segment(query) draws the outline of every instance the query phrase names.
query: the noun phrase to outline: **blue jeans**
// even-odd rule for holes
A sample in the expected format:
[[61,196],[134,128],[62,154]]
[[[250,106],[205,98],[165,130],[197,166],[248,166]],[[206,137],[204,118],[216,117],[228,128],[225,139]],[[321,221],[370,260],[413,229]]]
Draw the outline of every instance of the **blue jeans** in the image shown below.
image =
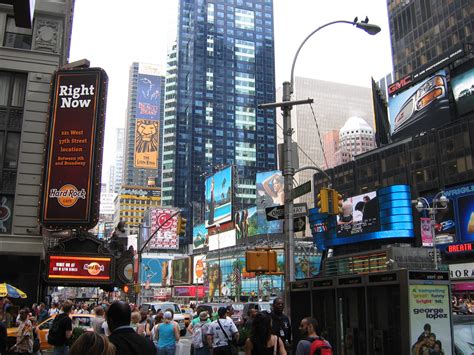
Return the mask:
[[55,346],[54,349],[54,355],[68,355],[69,351],[69,346],[67,345],[64,345],[60,346]]
[[162,348],[158,348],[158,355],[175,355],[176,345],[174,344]]

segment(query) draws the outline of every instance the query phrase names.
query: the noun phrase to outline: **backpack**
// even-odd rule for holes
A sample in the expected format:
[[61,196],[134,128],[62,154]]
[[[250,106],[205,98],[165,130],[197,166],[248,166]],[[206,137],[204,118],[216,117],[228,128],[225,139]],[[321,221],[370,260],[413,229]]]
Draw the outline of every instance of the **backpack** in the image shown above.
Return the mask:
[[47,340],[50,345],[51,345],[57,346],[64,345],[66,340],[65,337],[65,333],[61,326],[63,320],[65,315],[67,317],[68,315],[64,313],[57,315],[54,319],[50,329],[48,333]]
[[332,348],[328,342],[319,337],[314,340],[313,341],[311,337],[306,340],[311,341],[312,341],[310,348],[310,355],[333,355]]
[[206,344],[206,339],[205,339],[207,331],[207,325],[206,323],[202,323],[200,322],[193,327],[192,344],[194,348],[201,348],[205,346]]

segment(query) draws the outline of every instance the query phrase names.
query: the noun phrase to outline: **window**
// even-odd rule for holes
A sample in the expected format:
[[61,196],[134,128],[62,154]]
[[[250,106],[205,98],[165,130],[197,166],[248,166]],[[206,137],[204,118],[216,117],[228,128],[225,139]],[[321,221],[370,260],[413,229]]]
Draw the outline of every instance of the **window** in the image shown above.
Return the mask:
[[249,62],[254,63],[255,61],[255,43],[253,42],[236,39],[235,42],[235,53],[237,60]]
[[236,8],[235,11],[235,27],[237,28],[249,30],[253,30],[254,28],[254,23],[255,15],[253,11]]
[[6,47],[22,49],[31,49],[32,37],[32,30],[30,29],[16,27],[14,18],[9,16],[8,15],[3,45]]

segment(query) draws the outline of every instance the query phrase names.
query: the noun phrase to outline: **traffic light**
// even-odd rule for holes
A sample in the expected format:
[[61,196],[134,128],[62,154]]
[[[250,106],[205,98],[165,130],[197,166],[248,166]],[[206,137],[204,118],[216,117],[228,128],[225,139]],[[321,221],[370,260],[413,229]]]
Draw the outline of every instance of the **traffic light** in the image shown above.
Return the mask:
[[128,294],[130,292],[131,288],[128,284],[126,284],[122,287],[122,291],[126,294]]
[[187,220],[184,218],[180,216],[179,215],[177,229],[177,234],[180,235],[185,235],[186,231],[186,226]]
[[331,190],[327,188],[321,188],[321,189],[317,196],[317,206],[319,209],[319,213],[329,213],[329,193]]
[[331,214],[336,215],[342,212],[342,207],[343,199],[341,194],[339,194],[339,192],[335,190],[331,190],[332,198],[332,207]]

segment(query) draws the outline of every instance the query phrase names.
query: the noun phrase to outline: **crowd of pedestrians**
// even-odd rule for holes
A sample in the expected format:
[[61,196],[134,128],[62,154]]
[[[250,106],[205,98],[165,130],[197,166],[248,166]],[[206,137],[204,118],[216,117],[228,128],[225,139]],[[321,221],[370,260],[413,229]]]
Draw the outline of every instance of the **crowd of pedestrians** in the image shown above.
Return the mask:
[[[34,325],[54,315],[47,339],[48,343],[53,346],[55,355],[113,355],[165,355],[184,354],[180,341],[180,330],[178,324],[173,319],[174,314],[172,309],[141,309],[135,305],[120,301],[116,301],[111,304],[103,303],[95,305],[66,301],[61,304],[53,303],[49,310],[44,303],[19,310],[18,315],[10,310],[11,302],[4,300],[0,312],[0,355],[12,353],[37,354],[39,349],[38,335]],[[273,301],[272,312],[260,312],[256,309],[249,309],[247,322],[243,325],[245,332],[239,332],[231,317],[233,310],[232,306],[218,308],[215,318],[202,308],[195,308],[194,317],[187,329],[191,337],[191,352],[195,355],[238,355],[239,348],[247,355],[286,355],[292,345],[296,355],[312,355],[323,349],[331,351],[331,346],[315,332],[319,326],[314,318],[304,318],[300,323],[301,339],[297,344],[292,344],[292,338],[290,320],[284,313],[284,303],[280,297]],[[92,314],[90,329],[72,341],[73,335],[73,325],[71,314]],[[12,346],[7,346],[7,327],[16,327],[16,343]]]

